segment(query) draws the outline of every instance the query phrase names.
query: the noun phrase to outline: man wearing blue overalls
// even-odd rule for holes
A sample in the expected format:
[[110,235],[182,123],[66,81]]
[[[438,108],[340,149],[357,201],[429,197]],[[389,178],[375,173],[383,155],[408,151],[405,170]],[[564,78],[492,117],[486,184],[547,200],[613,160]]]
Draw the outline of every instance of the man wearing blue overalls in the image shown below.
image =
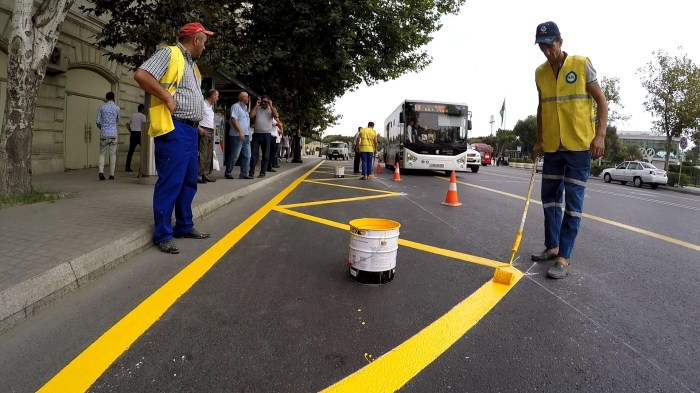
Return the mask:
[[[197,127],[203,116],[203,100],[200,87],[201,83],[201,76],[195,62],[204,51],[207,38],[215,33],[205,29],[199,22],[185,24],[180,30],[179,41],[176,46],[168,46],[159,50],[136,70],[134,78],[144,91],[151,95],[149,114],[150,121],[149,136],[154,137],[155,149],[155,162],[158,179],[155,185],[153,199],[154,221],[154,232],[153,241],[163,253],[178,254],[179,250],[172,241],[172,237],[202,239],[209,238],[209,234],[199,232],[193,226],[191,204],[197,191],[198,169],[198,148]],[[176,223],[175,227],[170,227],[173,210],[175,211]]]

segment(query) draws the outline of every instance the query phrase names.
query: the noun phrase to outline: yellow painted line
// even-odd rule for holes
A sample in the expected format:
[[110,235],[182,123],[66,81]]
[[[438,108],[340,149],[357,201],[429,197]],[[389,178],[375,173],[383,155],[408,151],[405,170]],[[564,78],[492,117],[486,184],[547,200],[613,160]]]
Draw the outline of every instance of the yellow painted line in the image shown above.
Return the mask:
[[281,201],[317,168],[314,167],[291,184],[192,262],[120,320],[89,346],[42,387],[38,392],[69,392],[86,391],[113,362],[123,353],[148,329],[186,292],[216,264],[221,257],[239,241],[256,225]]
[[680,246],[688,248],[696,251],[700,251],[700,245],[698,245],[687,242],[654,232],[645,230],[643,229],[607,219],[583,213],[582,216],[586,218],[604,223],[631,231],[664,241]]
[[362,175],[352,174],[350,175],[345,175],[345,177],[339,178],[336,177],[332,178],[326,178],[312,179],[317,182],[332,181],[355,180],[359,179]]
[[317,184],[337,187],[353,189],[366,191],[377,192],[375,193],[400,194],[393,191],[389,191],[369,188],[353,186],[343,185],[345,184],[326,183],[315,179],[311,180],[308,179],[303,182],[308,183]]
[[349,231],[350,227],[349,224],[344,224],[314,216],[288,209],[279,206],[272,209],[278,212],[286,214],[299,218],[314,222],[346,231]]
[[459,260],[494,268],[508,266],[508,264],[464,253],[441,248],[436,247],[399,238],[397,243],[400,245],[435,254]]
[[[430,253],[480,265],[494,268],[508,266],[508,264],[460,252],[455,251],[432,246],[412,241],[399,238],[397,244],[407,247]],[[342,230],[349,231],[349,225],[307,214],[288,209],[287,206],[276,206],[273,210],[302,219],[337,228]]]
[[321,392],[327,393],[384,392],[395,392],[436,359],[458,340],[494,307],[523,276],[517,269],[512,286],[494,283],[491,279],[475,292],[437,320],[406,341],[361,369],[326,389]]
[[[695,244],[644,229],[604,218],[585,213],[582,214],[583,217],[603,223],[630,231],[673,244],[697,251],[700,251],[700,245]],[[468,186],[503,195],[523,200],[525,200],[525,197],[485,187],[465,182],[457,181],[457,183]],[[531,203],[542,205],[541,201],[531,199]],[[445,180],[439,177],[435,177],[441,179]]]
[[315,206],[327,204],[342,203],[358,201],[381,198],[389,197],[400,196],[400,194],[396,193],[394,194],[386,194],[376,195],[357,197],[338,199],[317,201],[292,204],[284,205],[280,205],[280,207],[289,208],[301,207],[310,206]]

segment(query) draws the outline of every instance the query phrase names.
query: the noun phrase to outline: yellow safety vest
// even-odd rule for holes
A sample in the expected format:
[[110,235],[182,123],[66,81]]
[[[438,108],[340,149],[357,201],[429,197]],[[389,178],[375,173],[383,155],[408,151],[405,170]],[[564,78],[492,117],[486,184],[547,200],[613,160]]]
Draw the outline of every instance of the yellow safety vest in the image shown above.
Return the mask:
[[[151,96],[149,108],[149,117],[150,123],[148,132],[149,136],[154,137],[160,136],[166,134],[174,129],[174,125],[171,114],[164,102],[155,96]],[[183,54],[178,46],[167,46],[171,50],[169,64],[164,75],[160,78],[159,83],[173,96],[184,74],[185,59]],[[201,79],[201,74],[196,64],[194,64],[194,73]]]
[[595,136],[593,101],[591,96],[586,89],[586,64],[589,60],[585,57],[568,55],[565,60],[559,73],[559,77],[556,79],[548,61],[536,68],[536,83],[540,94],[541,120],[544,152],[555,152],[562,146],[569,151],[582,151],[589,150],[591,142]]
[[374,152],[374,141],[376,138],[376,132],[371,128],[362,128],[360,131],[360,145],[359,150],[362,154],[362,152]]

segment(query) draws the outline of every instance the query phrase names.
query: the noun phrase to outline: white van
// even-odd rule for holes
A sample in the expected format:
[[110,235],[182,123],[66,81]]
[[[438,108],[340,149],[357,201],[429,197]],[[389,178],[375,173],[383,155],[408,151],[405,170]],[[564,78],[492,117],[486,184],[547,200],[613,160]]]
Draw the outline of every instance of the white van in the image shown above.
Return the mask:
[[327,160],[334,159],[338,159],[349,160],[349,151],[347,143],[339,141],[333,141],[335,142],[330,142],[326,156]]

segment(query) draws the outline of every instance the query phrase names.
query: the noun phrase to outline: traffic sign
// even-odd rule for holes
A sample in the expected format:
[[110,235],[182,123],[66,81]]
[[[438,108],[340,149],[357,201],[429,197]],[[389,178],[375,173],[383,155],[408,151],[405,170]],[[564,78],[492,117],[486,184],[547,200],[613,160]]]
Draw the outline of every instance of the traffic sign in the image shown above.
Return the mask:
[[680,139],[680,147],[683,151],[684,150],[686,149],[688,144],[687,142],[687,138],[684,136],[683,135]]

